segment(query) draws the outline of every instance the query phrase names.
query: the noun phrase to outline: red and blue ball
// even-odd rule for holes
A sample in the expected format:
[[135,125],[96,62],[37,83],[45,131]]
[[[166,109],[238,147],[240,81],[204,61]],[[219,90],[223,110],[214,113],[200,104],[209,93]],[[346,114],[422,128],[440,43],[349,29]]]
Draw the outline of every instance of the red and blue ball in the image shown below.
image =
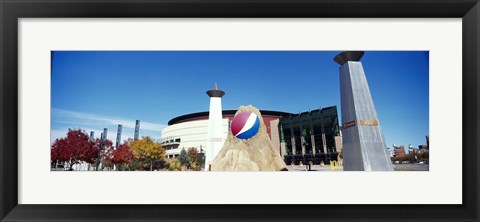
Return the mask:
[[232,119],[231,124],[231,131],[234,136],[240,139],[248,139],[256,135],[258,132],[260,125],[260,120],[258,116],[254,113],[249,111],[245,111],[238,114]]

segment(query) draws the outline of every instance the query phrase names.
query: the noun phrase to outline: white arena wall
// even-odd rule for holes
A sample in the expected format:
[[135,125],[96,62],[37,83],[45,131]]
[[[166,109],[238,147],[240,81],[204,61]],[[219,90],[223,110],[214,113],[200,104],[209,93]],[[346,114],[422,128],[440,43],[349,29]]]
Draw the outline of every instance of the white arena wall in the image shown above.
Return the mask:
[[[160,140],[162,144],[166,149],[166,154],[168,159],[174,158],[179,155],[183,147],[186,150],[191,147],[196,148],[200,153],[200,147],[205,151],[207,147],[208,127],[208,119],[204,120],[196,120],[185,122],[175,124],[168,126],[162,130]],[[225,142],[227,135],[229,131],[229,121],[227,117],[222,120],[223,135],[222,136],[222,142]],[[171,149],[168,148],[174,146],[177,148]]]

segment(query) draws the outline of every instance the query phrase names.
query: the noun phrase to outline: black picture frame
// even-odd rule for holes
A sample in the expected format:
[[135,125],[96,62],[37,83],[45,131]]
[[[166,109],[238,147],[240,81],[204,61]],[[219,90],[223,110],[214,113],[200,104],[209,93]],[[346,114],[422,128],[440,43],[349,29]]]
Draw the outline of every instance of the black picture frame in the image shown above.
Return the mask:
[[[181,221],[420,221],[479,221],[479,214],[479,130],[479,103],[480,5],[478,0],[371,0],[364,1],[352,0],[221,0],[121,0],[115,1],[103,0],[99,1],[85,0],[0,0],[1,29],[0,124],[0,221]],[[462,70],[463,115],[461,120],[463,124],[462,196],[463,204],[459,205],[74,205],[18,205],[18,72],[18,18],[53,18],[81,18],[180,17],[209,17],[213,18],[244,17],[273,18],[312,17],[349,18],[353,17],[366,18],[462,18],[463,63]]]

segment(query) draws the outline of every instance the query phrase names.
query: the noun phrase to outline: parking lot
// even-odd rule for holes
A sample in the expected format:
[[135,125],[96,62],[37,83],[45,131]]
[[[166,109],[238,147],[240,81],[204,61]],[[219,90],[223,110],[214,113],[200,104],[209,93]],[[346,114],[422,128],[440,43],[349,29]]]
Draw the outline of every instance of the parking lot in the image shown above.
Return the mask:
[[[312,165],[311,167],[311,171],[339,171],[343,171],[343,167],[335,167],[334,170],[331,169],[330,165],[323,165],[325,166],[317,165]],[[288,165],[287,168],[290,171],[306,171],[307,169],[307,167],[305,166],[293,165],[295,166]]]
[[429,164],[410,163],[409,163],[405,164],[394,164],[394,170],[397,171],[429,171]]
[[[394,170],[397,171],[429,171],[429,166],[428,164],[408,163],[406,164],[394,164]],[[332,171],[332,168],[328,165],[320,166],[322,165],[312,165],[311,167],[311,171],[329,171],[333,172],[337,171],[338,172],[343,171],[343,167],[335,167]],[[290,171],[306,171],[306,166],[293,165],[295,166],[288,165],[287,168]]]

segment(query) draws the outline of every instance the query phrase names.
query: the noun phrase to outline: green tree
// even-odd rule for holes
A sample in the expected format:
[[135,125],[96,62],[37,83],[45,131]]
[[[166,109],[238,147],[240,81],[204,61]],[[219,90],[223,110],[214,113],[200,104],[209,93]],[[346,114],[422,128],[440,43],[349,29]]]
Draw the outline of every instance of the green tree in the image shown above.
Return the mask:
[[153,167],[156,162],[160,162],[164,160],[166,152],[165,151],[161,144],[154,141],[148,136],[146,137],[142,137],[142,139],[134,141],[130,144],[133,155],[137,158],[142,159],[149,163],[150,169],[151,172],[153,168]]
[[181,165],[182,165],[180,161],[176,159],[172,161],[169,164],[169,170],[172,171],[177,171],[181,170]]
[[198,157],[199,157],[197,149],[193,147],[189,147],[187,153],[188,153],[188,157],[189,165],[191,169],[195,169],[195,171],[197,167]]
[[200,170],[205,167],[205,154],[203,152],[199,152],[197,156],[197,170]]
[[180,153],[180,154],[178,158],[182,165],[187,166],[189,163],[189,157],[185,149],[183,148]]

